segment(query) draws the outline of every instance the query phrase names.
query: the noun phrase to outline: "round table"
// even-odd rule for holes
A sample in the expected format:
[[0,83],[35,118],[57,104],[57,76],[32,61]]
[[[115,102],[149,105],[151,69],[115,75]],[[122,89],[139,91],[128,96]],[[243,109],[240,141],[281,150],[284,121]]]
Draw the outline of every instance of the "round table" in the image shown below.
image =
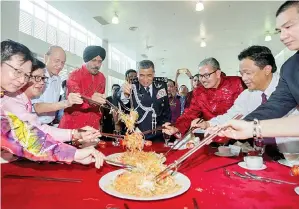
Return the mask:
[[[69,165],[65,164],[44,162],[40,163],[23,160],[1,165],[1,171],[2,177],[6,174],[11,174],[67,178],[82,179],[82,183],[43,181],[28,179],[19,179],[1,178],[1,195],[2,201],[1,205],[3,209],[52,209],[56,208],[71,209],[96,209],[115,208],[124,209],[124,202],[132,209],[194,209],[192,198],[196,198],[199,208],[240,209],[261,208],[265,209],[272,208],[278,209],[293,208],[299,209],[299,197],[294,191],[295,185],[267,183],[256,181],[243,179],[233,176],[229,177],[224,174],[223,169],[217,169],[206,173],[205,170],[230,163],[240,161],[240,157],[232,158],[228,158],[215,156],[210,148],[206,147],[197,152],[180,167],[179,171],[191,179],[191,187],[187,192],[179,196],[165,200],[147,202],[126,200],[120,199],[109,195],[105,193],[99,188],[98,183],[99,179],[105,174],[119,168],[106,164],[99,171],[92,165],[87,166],[76,164]],[[299,179],[295,177],[290,176],[290,168],[271,161],[266,161],[267,169],[260,171],[253,171],[251,172],[262,176],[284,180],[299,183]],[[122,147],[114,147],[108,142],[106,148],[99,148],[106,155],[124,151]],[[144,149],[148,151],[151,150],[161,154],[169,149],[158,143]],[[172,151],[167,158],[167,163],[171,162],[186,152],[186,150]],[[230,171],[237,171],[241,173],[246,171],[237,165],[233,165],[226,168]]]

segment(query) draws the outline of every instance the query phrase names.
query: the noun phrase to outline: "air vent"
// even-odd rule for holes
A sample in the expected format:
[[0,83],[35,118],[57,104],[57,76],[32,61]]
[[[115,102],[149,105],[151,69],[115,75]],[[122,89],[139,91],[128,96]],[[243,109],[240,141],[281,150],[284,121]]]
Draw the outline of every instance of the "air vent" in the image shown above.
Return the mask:
[[134,31],[135,31],[139,28],[135,26],[131,26],[133,27],[129,27],[129,30]]
[[108,22],[101,16],[96,16],[94,17],[93,18],[102,25],[107,25],[110,23]]

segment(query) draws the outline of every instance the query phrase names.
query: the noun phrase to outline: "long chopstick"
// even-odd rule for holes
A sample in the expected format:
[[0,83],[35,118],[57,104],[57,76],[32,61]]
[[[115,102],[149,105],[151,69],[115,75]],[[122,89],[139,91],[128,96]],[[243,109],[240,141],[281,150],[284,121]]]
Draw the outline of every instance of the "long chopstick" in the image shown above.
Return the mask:
[[[185,139],[194,129],[192,128],[190,128],[188,132],[186,132],[182,139],[178,140],[177,141],[174,145],[172,145],[170,149],[165,153],[164,152],[164,156],[167,156],[169,152],[173,150],[174,148],[178,149],[185,145],[187,143],[191,140],[191,136],[188,140],[186,140]],[[201,120],[198,120],[196,124],[200,123],[204,120],[203,119],[199,119]],[[179,147],[176,147],[179,143],[181,143],[181,144]],[[184,141],[182,140],[185,140],[183,143],[180,142]]]
[[[91,103],[95,104],[99,106],[100,106],[104,105],[100,103],[96,101],[95,101],[90,98],[86,96],[81,95],[81,98]],[[109,101],[106,99],[106,102],[109,106],[117,111],[119,111],[119,108],[117,107]]]
[[[101,135],[104,136],[114,138],[123,138],[126,136],[122,135],[118,135],[114,134],[106,133],[101,132]],[[88,130],[82,129],[78,129],[79,132],[85,132]]]
[[243,161],[239,161],[235,162],[227,164],[220,166],[205,170],[204,172],[208,172],[219,169],[227,167],[233,165],[238,164],[238,163]]
[[126,203],[124,203],[124,205],[125,209],[130,209]]
[[198,203],[197,202],[195,198],[192,198],[194,207],[194,209],[199,209]]
[[[208,144],[210,144],[215,137],[218,136],[218,133],[226,128],[217,128],[214,132],[208,135],[197,145],[187,152],[173,163],[167,166],[165,169],[155,176],[156,181],[158,179],[164,174],[174,168],[178,168],[178,166],[194,153],[205,145]],[[237,114],[231,119],[240,119],[242,116],[243,115]]]
[[66,182],[70,182],[79,183],[83,181],[80,179],[63,178],[44,177],[42,176],[33,176],[19,175],[11,174],[7,174],[2,178],[22,179],[29,179],[36,180],[53,181]]

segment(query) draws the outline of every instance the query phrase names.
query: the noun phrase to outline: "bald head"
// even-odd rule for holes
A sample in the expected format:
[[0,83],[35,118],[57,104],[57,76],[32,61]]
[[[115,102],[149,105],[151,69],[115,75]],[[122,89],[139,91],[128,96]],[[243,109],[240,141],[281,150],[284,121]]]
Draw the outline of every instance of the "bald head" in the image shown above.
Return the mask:
[[58,46],[51,46],[45,55],[45,59],[46,67],[50,75],[58,75],[63,68],[65,64],[66,58],[66,54],[62,47]]

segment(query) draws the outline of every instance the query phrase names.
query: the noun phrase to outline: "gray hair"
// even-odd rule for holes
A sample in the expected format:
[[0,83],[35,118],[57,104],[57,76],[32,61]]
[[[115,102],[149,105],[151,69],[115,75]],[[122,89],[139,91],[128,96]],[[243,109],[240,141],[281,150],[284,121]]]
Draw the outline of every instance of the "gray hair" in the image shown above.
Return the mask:
[[198,66],[199,68],[206,65],[209,65],[216,69],[220,69],[219,70],[221,69],[220,66],[219,62],[214,58],[212,57],[208,58],[207,58],[203,60],[202,60]]
[[56,49],[60,49],[64,51],[64,53],[65,53],[64,49],[62,47],[55,45],[52,46],[51,45],[46,53],[46,55],[49,55],[47,56],[51,55],[53,50]]

